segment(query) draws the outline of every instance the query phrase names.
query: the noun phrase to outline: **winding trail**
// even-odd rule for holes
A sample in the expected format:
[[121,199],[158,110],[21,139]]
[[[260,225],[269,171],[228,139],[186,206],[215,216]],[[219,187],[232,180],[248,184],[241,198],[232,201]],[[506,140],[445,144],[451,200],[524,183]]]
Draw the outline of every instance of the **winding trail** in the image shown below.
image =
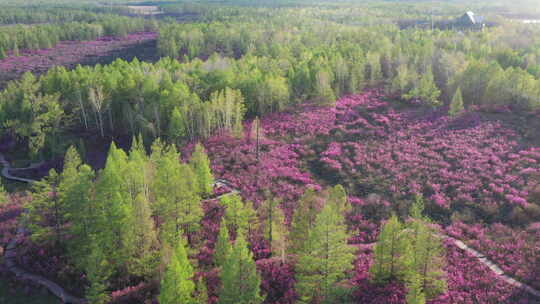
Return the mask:
[[35,180],[24,178],[14,176],[9,172],[11,171],[31,169],[39,167],[42,163],[43,162],[31,164],[30,166],[23,168],[11,168],[11,167],[10,163],[6,160],[4,155],[0,152],[0,163],[3,167],[1,173],[3,177],[9,180],[27,183],[31,183],[35,181]]
[[[31,281],[46,287],[52,293],[63,301],[63,303],[79,304],[86,303],[86,300],[75,297],[66,292],[64,289],[57,284],[41,276],[32,274],[20,268],[16,264],[16,247],[20,238],[26,233],[26,229],[21,225],[18,229],[16,237],[9,242],[5,252],[4,258],[7,268],[17,276]],[[505,274],[502,269],[484,255],[476,250],[468,246],[462,241],[444,234],[436,233],[437,236],[451,241],[453,245],[471,255],[496,275],[496,277],[517,288],[521,289],[534,296],[540,298],[540,291]],[[11,168],[10,163],[5,159],[4,155],[0,152],[0,162],[3,166],[1,173],[4,178],[11,180],[28,183],[36,182],[35,180],[17,177],[10,174],[10,171],[24,170],[39,167],[42,163],[33,164],[25,168]],[[219,196],[217,198],[240,193],[240,191],[232,186],[227,180],[220,179],[216,179],[212,187],[220,187],[224,186],[232,190]],[[366,244],[357,244],[358,249],[367,250],[372,249],[375,243],[370,243]]]
[[[60,286],[54,282],[46,278],[39,275],[33,274],[19,267],[16,262],[17,254],[17,247],[21,239],[28,232],[22,224],[17,229],[16,237],[11,240],[6,247],[4,258],[5,264],[8,270],[12,272],[16,277],[23,280],[27,280],[45,287],[65,304],[81,304],[86,303],[86,300],[78,298],[70,294]],[[11,168],[10,163],[6,160],[4,155],[0,152],[0,163],[3,167],[1,173],[3,177],[9,180],[20,182],[29,183],[35,182],[35,180],[13,176],[9,171],[18,171],[35,168],[39,167],[42,163],[36,163],[24,168]]]
[[[496,277],[510,285],[523,290],[532,295],[536,297],[540,298],[540,291],[525,283],[523,283],[505,274],[503,270],[497,265],[481,253],[465,244],[462,240],[456,239],[445,234],[438,233],[434,232],[434,236],[451,241],[451,244],[473,256],[479,262],[487,267],[491,271],[495,274]],[[354,244],[353,246],[362,251],[371,251],[377,242],[373,242],[371,243],[366,243]]]
[[476,250],[468,246],[462,241],[443,234],[437,235],[453,242],[451,243],[462,250],[467,252],[477,259],[481,263],[490,269],[498,278],[515,287],[522,289],[530,294],[540,298],[540,291],[525,283],[523,283],[505,274],[503,270],[493,262],[484,255]]

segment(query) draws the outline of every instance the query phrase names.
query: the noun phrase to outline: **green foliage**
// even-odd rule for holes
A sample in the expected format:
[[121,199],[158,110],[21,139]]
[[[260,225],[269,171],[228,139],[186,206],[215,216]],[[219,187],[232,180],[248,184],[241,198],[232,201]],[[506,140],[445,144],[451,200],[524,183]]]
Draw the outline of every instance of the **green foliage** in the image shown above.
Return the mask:
[[463,113],[464,109],[462,93],[460,88],[458,88],[455,93],[451,101],[449,110],[448,114],[451,116],[457,116]]
[[208,294],[207,287],[205,281],[202,276],[197,280],[196,287],[196,295],[197,293],[196,299],[196,303],[201,304],[207,304],[208,302]]
[[198,190],[200,195],[208,195],[212,193],[214,180],[210,167],[210,162],[204,150],[204,148],[201,144],[197,144],[191,158],[190,163],[195,173],[198,183]]
[[89,282],[89,286],[86,291],[86,297],[91,304],[104,304],[109,302],[109,296],[107,292],[107,280],[111,274],[108,262],[102,250],[99,246],[97,242],[92,242],[90,246],[90,253],[86,262],[86,274]]
[[333,302],[330,296],[337,283],[346,278],[346,272],[352,269],[352,263],[354,259],[354,248],[347,244],[348,235],[347,230],[341,210],[328,202],[319,215],[317,215],[316,221],[309,234],[309,238],[310,248],[300,255],[297,263],[295,267],[296,273],[296,289],[300,296],[300,303],[309,303],[323,301],[329,303]]
[[[417,293],[419,288],[424,295],[426,299],[430,300],[446,291],[446,282],[443,269],[445,264],[444,254],[445,252],[440,239],[427,225],[425,221],[415,219],[411,224],[412,235],[411,238],[411,249],[410,253],[411,259],[411,272],[409,280],[412,285],[411,290]],[[420,282],[415,282],[417,280]]]
[[214,253],[213,257],[214,263],[217,267],[222,267],[225,263],[228,257],[232,250],[232,248],[229,237],[229,232],[226,223],[225,218],[221,222],[218,237],[214,249]]
[[417,274],[412,274],[414,275],[411,275],[407,282],[406,286],[408,290],[406,297],[406,300],[407,304],[424,304],[426,303],[426,299],[424,294],[422,290],[422,284],[420,279]]
[[203,213],[200,203],[200,198],[197,193],[198,191],[198,182],[191,166],[184,164],[179,161],[180,156],[173,145],[163,149],[162,157],[156,156],[156,171],[154,181],[152,188],[156,201],[154,212],[162,217],[165,222],[162,226],[160,232],[164,240],[173,243],[177,242],[180,235],[180,231],[191,233],[198,230]]
[[298,205],[294,212],[291,224],[290,238],[291,248],[290,250],[292,254],[299,255],[310,250],[311,247],[309,235],[311,230],[315,224],[316,217],[319,210],[319,199],[315,191],[309,188],[305,192],[299,200]]
[[195,284],[192,280],[193,276],[193,268],[188,259],[187,253],[184,240],[180,239],[172,253],[170,260],[164,275],[161,281],[160,288],[159,302],[162,304],[198,304],[197,300],[195,296]]
[[183,112],[176,106],[171,114],[169,126],[169,130],[168,135],[172,142],[179,145],[182,139],[187,137],[187,132],[185,122],[186,119]]
[[446,281],[444,277],[444,256],[445,252],[440,237],[429,226],[429,219],[422,215],[424,208],[424,204],[422,196],[417,196],[410,209],[410,218],[407,224],[403,225],[396,216],[392,216],[383,227],[374,250],[374,262],[370,269],[373,281],[380,284],[394,280],[405,282],[408,290],[407,303],[424,303],[445,292],[446,288]]
[[133,239],[132,241],[134,245],[132,257],[128,261],[128,270],[135,275],[142,276],[150,278],[155,271],[158,260],[158,245],[157,234],[154,222],[151,216],[151,209],[148,201],[141,192],[137,196],[133,204],[133,210],[134,214],[132,216],[133,221],[131,225],[133,228]]
[[337,185],[329,189],[327,203],[332,205],[333,207],[337,209],[340,214],[344,215],[351,211],[351,206],[348,201],[347,199],[347,195],[344,188],[340,185]]
[[400,280],[404,281],[409,275],[411,260],[407,254],[410,250],[410,246],[407,235],[403,231],[403,225],[394,214],[383,226],[374,249],[374,261],[370,269],[370,271],[373,281],[380,284],[394,280]]
[[0,184],[0,206],[8,204],[9,200],[9,198],[7,192],[5,190],[4,186]]
[[222,285],[219,295],[219,299],[218,303],[223,304],[255,304],[262,303],[264,299],[260,294],[260,287],[261,279],[256,268],[255,262],[244,238],[243,233],[239,233],[232,251],[224,264],[220,273],[220,278]]
[[32,186],[32,190],[33,194],[32,199],[27,206],[26,220],[29,228],[32,232],[32,239],[39,242],[54,241],[59,244],[63,239],[65,218],[66,214],[66,206],[60,198],[58,191],[58,186],[60,182],[60,177],[53,168],[51,169],[48,176],[40,181],[35,182]]
[[229,231],[233,231],[237,233],[247,233],[255,228],[256,223],[257,219],[256,214],[250,202],[243,203],[241,197],[236,194],[224,196],[220,199],[220,203],[225,206],[225,213],[224,217],[225,221],[229,226]]
[[404,98],[409,99],[417,98],[424,102],[428,105],[432,106],[436,106],[440,105],[440,101],[438,99],[441,93],[434,81],[433,74],[430,68],[427,72],[423,73],[419,80],[415,84],[413,88],[407,93],[403,95]]
[[271,240],[271,244],[272,254],[275,256],[280,257],[281,261],[285,264],[289,246],[290,248],[289,233],[288,227],[285,221],[285,216],[282,209],[277,208],[273,214],[272,219]]
[[0,93],[0,108],[4,112],[0,114],[0,124],[7,128],[7,134],[11,134],[21,141],[27,141],[29,150],[32,157],[36,158],[42,156],[42,152],[46,152],[50,154],[56,152],[60,127],[65,114],[59,100],[60,96],[58,93],[52,94],[42,94],[39,90],[39,82],[32,73],[27,72],[22,76],[21,80],[17,81]]

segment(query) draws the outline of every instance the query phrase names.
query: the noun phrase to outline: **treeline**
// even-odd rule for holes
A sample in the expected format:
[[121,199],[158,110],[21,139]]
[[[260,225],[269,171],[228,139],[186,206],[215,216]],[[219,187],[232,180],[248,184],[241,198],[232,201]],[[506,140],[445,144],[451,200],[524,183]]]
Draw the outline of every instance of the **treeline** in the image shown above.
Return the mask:
[[46,7],[41,7],[27,7],[23,8],[17,7],[4,7],[0,13],[0,24],[25,24],[48,23],[79,22],[94,22],[98,17],[95,12],[88,11],[88,10],[69,8],[58,8]]
[[53,47],[60,41],[77,41],[92,40],[102,36],[123,36],[129,33],[139,31],[156,31],[158,26],[154,20],[146,20],[139,18],[133,18],[111,15],[102,15],[94,20],[86,22],[80,22],[76,21],[57,24],[44,24],[4,26],[0,27],[0,60],[9,55],[19,56],[21,50],[33,50]]
[[[406,99],[419,99],[433,105],[440,105],[442,100],[448,104],[460,87],[466,105],[514,105],[524,109],[535,109],[540,107],[540,79],[538,72],[540,65],[540,50],[537,46],[538,38],[529,38],[528,47],[517,47],[507,35],[525,36],[536,29],[515,26],[504,29],[495,29],[479,33],[469,32],[463,35],[450,31],[400,30],[392,25],[369,28],[342,26],[336,24],[307,20],[286,22],[277,18],[256,23],[242,22],[179,25],[168,25],[161,28],[158,48],[162,55],[183,58],[206,57],[215,52],[225,56],[240,57],[248,54],[299,63],[310,51],[329,59],[338,57],[339,67],[327,67],[327,77],[333,85],[334,96],[340,96],[344,88],[336,84],[339,80],[351,77],[351,70],[363,75],[372,85],[384,83],[389,92],[396,93]],[[490,44],[482,43],[490,40]]]
[[[477,107],[491,108],[503,105],[526,111],[540,109],[540,60],[539,35],[530,35],[540,30],[516,25],[477,32],[430,31],[417,29],[401,30],[393,25],[368,27],[343,25],[307,18],[303,20],[288,20],[278,15],[256,22],[214,22],[206,24],[170,24],[161,26],[158,47],[163,56],[181,58],[182,62],[166,58],[155,64],[119,61],[107,66],[79,67],[71,71],[60,68],[53,69],[39,79],[27,75],[20,81],[11,83],[0,95],[0,122],[4,134],[9,134],[28,146],[34,155],[44,152],[52,155],[62,133],[80,130],[94,131],[104,137],[143,134],[147,143],[160,136],[174,143],[206,137],[218,130],[241,132],[241,120],[281,110],[307,100],[328,105],[341,96],[357,92],[367,86],[384,87],[389,94],[405,100],[415,100],[433,107],[450,105],[452,116]],[[111,30],[118,31],[123,27],[113,25],[126,19],[136,27],[149,25],[140,19],[127,19],[111,18]],[[514,36],[527,37],[521,44],[514,43]],[[23,35],[12,39],[30,41]],[[91,29],[99,29],[98,25],[91,24]],[[44,32],[43,37],[54,37]]]

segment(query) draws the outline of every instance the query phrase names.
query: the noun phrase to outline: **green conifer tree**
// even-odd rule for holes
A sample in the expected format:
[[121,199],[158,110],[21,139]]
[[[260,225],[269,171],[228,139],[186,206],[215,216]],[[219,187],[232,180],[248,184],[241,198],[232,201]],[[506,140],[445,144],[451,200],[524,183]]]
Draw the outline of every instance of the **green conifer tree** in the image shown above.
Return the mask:
[[232,250],[232,248],[229,237],[229,231],[227,227],[226,220],[222,219],[218,236],[215,246],[213,260],[214,258],[214,264],[218,267],[222,267],[227,259]]
[[134,202],[132,209],[134,213],[132,216],[133,222],[131,226],[133,230],[134,244],[133,256],[128,260],[130,273],[150,278],[156,268],[158,260],[158,254],[157,249],[158,243],[157,238],[157,234],[154,222],[151,216],[151,211],[149,203],[142,193],[139,193]]
[[463,98],[462,96],[461,89],[458,87],[451,101],[449,110],[448,114],[453,117],[460,115],[464,110]]
[[337,185],[331,188],[330,189],[328,195],[327,203],[331,204],[337,208],[341,214],[345,215],[346,214],[351,211],[351,206],[348,201],[347,199],[347,195],[345,190],[342,185]]
[[4,188],[2,184],[0,184],[0,206],[7,204],[8,204],[8,195]]
[[281,208],[277,208],[272,218],[273,223],[272,234],[272,241],[271,248],[274,256],[280,257],[282,263],[286,262],[287,253],[290,245],[289,240],[289,231],[287,225],[285,221],[285,216]]
[[204,150],[204,148],[201,144],[197,144],[193,153],[190,163],[196,175],[198,184],[199,194],[203,195],[207,195],[212,193],[212,187],[214,180],[211,170],[210,166],[210,162],[207,155]]
[[256,224],[257,217],[255,212],[250,202],[243,203],[241,198],[238,194],[224,196],[220,199],[220,203],[226,207],[224,217],[226,222],[229,226],[229,231],[233,231],[237,233],[243,232],[246,233],[250,232]]
[[406,300],[407,304],[424,304],[426,303],[426,299],[424,294],[422,290],[422,286],[421,281],[417,274],[414,274],[410,276],[410,277],[407,281],[406,288],[407,286],[407,291]]
[[425,299],[431,300],[446,290],[446,282],[443,269],[445,264],[444,255],[445,251],[440,239],[429,225],[429,219],[422,215],[424,208],[424,203],[421,196],[417,196],[411,208],[410,214],[411,218],[409,222],[407,231],[410,242],[409,260],[411,261],[411,272],[409,276],[414,277],[407,279],[410,283],[415,280],[417,280]]
[[28,211],[25,215],[29,227],[32,232],[32,238],[38,242],[55,241],[58,245],[62,240],[62,236],[64,229],[66,210],[65,206],[59,195],[58,188],[61,178],[54,169],[51,169],[48,176],[42,180],[35,182],[32,186],[32,199],[28,205]]
[[206,284],[204,279],[202,276],[197,280],[196,289],[196,295],[197,303],[200,304],[207,304],[209,299],[208,298],[208,293]]
[[82,164],[78,154],[74,147],[70,147],[67,152],[64,161],[64,167],[61,176],[61,181],[58,187],[59,191],[59,198],[66,211],[66,220],[70,223],[67,228],[70,236],[71,236],[67,242],[69,254],[79,268],[83,266],[85,257],[88,255],[91,235],[97,227],[91,224],[95,222],[95,217],[94,201],[91,196],[92,191],[94,187],[93,181],[94,177],[94,171],[88,166]]
[[94,237],[92,237],[89,254],[85,262],[86,275],[89,282],[89,285],[86,291],[86,297],[91,304],[104,304],[109,302],[109,296],[107,292],[108,285],[107,282],[111,274],[110,268],[104,253],[96,241]]
[[410,249],[410,245],[406,234],[402,233],[403,227],[397,216],[393,215],[384,225],[374,249],[374,262],[370,269],[373,281],[377,283],[382,283],[394,280],[399,280],[404,281],[410,273],[410,266],[411,264],[410,257],[407,253]]
[[257,271],[255,262],[244,238],[243,233],[239,233],[232,251],[228,257],[221,271],[220,276],[222,287],[219,293],[219,304],[258,304],[263,302],[263,298],[260,294],[260,288],[261,278]]
[[192,280],[193,276],[193,268],[189,261],[184,240],[180,239],[170,258],[170,260],[160,285],[160,291],[159,300],[160,304],[198,304],[195,294],[195,284]]
[[308,188],[299,200],[298,205],[294,212],[291,224],[290,239],[291,246],[290,251],[292,254],[299,255],[309,250],[310,246],[309,241],[309,235],[311,230],[315,223],[315,221],[319,208],[319,199],[314,189]]
[[331,204],[326,204],[319,215],[317,216],[315,224],[309,234],[309,241],[311,245],[309,249],[299,257],[298,262],[295,267],[296,273],[296,289],[300,297],[300,303],[308,303],[325,301],[330,303],[333,301],[331,297],[332,292],[335,288],[335,284],[346,278],[346,272],[352,269],[352,263],[354,259],[354,248],[347,244],[348,235],[346,226],[342,215],[337,208]]

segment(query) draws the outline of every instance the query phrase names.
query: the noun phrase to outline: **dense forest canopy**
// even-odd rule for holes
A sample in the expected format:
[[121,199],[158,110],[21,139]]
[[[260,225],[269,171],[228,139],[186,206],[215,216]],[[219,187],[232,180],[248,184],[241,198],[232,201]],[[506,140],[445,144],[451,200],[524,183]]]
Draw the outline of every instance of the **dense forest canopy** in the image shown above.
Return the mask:
[[[137,1],[0,0],[0,73],[21,72],[0,90],[0,160],[7,183],[0,187],[0,263],[0,284],[22,269],[60,284],[65,291],[92,304],[117,303],[323,304],[328,303],[452,304],[457,303],[537,303],[540,278],[540,221],[540,25],[522,20],[540,19],[540,10],[535,0],[466,1],[376,0],[315,1],[311,0]],[[52,56],[49,51],[68,47],[96,48],[97,56],[107,57],[105,64],[70,65]],[[120,59],[127,47],[100,54],[96,46],[128,38],[135,40],[128,52],[152,52],[154,60]],[[466,18],[469,10],[485,18],[480,23]]]

